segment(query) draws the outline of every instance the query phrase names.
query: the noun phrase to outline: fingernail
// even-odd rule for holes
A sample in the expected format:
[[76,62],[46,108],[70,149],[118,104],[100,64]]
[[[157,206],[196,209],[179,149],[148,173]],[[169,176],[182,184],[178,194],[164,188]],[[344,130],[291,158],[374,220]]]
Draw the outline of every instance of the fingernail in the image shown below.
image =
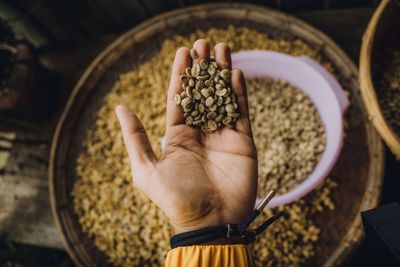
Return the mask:
[[115,109],[116,114],[119,120],[123,115],[124,117],[124,113],[128,111],[127,110],[128,108],[126,106],[122,105],[117,105]]

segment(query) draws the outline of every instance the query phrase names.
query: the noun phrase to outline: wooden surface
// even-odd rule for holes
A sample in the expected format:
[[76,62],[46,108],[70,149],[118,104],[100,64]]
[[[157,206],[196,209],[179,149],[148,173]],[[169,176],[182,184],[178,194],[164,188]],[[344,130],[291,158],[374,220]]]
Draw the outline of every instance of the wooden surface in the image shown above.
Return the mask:
[[62,245],[50,213],[50,208],[48,188],[47,175],[49,148],[47,140],[40,140],[43,136],[33,135],[27,136],[18,135],[19,140],[14,140],[10,154],[8,159],[8,163],[4,170],[4,174],[0,176],[0,234],[5,235],[9,239],[18,242],[53,247],[62,248]]
[[[56,233],[49,208],[46,167],[47,169],[48,142],[51,130],[44,134],[40,133],[36,136],[31,136],[32,141],[46,141],[28,145],[15,143],[11,151],[11,157],[4,174],[0,174],[0,233],[5,234],[11,239],[19,242],[44,246],[61,247],[60,239]],[[321,27],[350,54],[353,60],[357,57],[356,48],[360,43],[362,33],[372,13],[372,9],[368,9],[324,11],[301,13],[296,15],[317,27]],[[71,50],[66,54],[64,50],[59,53],[55,50],[51,51],[52,56],[46,51],[42,52],[42,56],[53,69],[56,74],[62,77],[62,81],[70,85],[74,84],[79,74],[75,67],[83,69],[99,50],[97,42],[93,42],[87,47],[97,47],[97,49],[88,49],[83,53],[79,53],[80,47]],[[24,166],[27,161],[29,163],[24,171],[15,172],[17,166]],[[354,23],[354,14],[357,14],[357,23]],[[7,208],[3,203],[12,203]],[[29,211],[25,217],[22,211]],[[39,162],[30,158],[40,158]],[[62,63],[68,59],[67,64]],[[27,189],[27,186],[34,189]]]
[[[48,160],[51,135],[59,114],[54,114],[53,120],[42,126],[40,132],[27,132],[12,133],[0,132],[0,234],[9,240],[26,244],[64,249],[61,240],[53,221],[50,206],[48,184]],[[92,43],[76,46],[67,45],[59,46],[57,50],[49,49],[41,52],[41,62],[59,78],[59,85],[58,113],[62,110],[65,100],[74,84],[93,57],[113,40],[115,36],[106,36]]]
[[98,38],[103,35],[117,32],[121,33],[131,28],[136,24],[161,13],[182,7],[211,2],[245,2],[279,9],[286,12],[295,11],[315,10],[354,7],[372,7],[378,0],[212,0],[120,0],[116,1],[98,0],[87,0],[83,1],[69,0],[48,1],[44,0],[2,0],[0,4],[0,18],[8,21],[20,31],[24,32],[33,43],[38,46],[63,42],[88,41],[94,38]]

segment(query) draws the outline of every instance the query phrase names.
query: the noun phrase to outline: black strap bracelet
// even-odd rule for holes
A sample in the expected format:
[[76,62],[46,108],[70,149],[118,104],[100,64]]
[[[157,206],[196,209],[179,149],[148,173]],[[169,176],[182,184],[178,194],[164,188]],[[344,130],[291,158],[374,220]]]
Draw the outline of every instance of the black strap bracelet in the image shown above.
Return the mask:
[[233,236],[237,236],[237,233],[232,231],[229,233],[230,228],[225,225],[221,225],[223,226],[218,226],[210,227],[178,234],[171,238],[171,247],[174,248],[180,246],[186,246],[199,244],[208,242],[228,235]]
[[263,200],[253,212],[246,217],[242,224],[239,225],[235,224],[229,224],[209,227],[201,229],[178,234],[173,236],[170,241],[172,249],[181,246],[188,246],[202,244],[218,239],[222,237],[237,237],[241,239],[244,244],[249,244],[255,241],[256,235],[260,234],[265,230],[275,221],[285,214],[284,212],[280,212],[268,219],[258,227],[254,230],[247,230],[248,227],[261,212],[261,211],[272,198],[274,194],[274,191],[271,191]]
[[215,240],[222,237],[228,237],[226,238],[235,237],[239,237],[242,241],[243,244],[247,244],[251,243],[255,241],[256,232],[247,230],[243,232],[244,233],[239,232],[239,225],[233,224],[227,224],[225,225],[209,227],[184,233],[178,234],[172,237],[170,241],[172,249],[181,246],[188,246],[202,244]]

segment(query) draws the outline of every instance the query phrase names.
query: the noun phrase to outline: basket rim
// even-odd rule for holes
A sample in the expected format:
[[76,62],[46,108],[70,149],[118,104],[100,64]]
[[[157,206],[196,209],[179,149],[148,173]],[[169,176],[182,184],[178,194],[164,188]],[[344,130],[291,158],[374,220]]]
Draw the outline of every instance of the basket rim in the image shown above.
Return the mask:
[[[68,242],[60,216],[58,209],[58,201],[55,195],[55,187],[57,154],[65,123],[78,94],[93,74],[100,69],[102,61],[106,59],[110,56],[115,48],[122,43],[132,37],[134,33],[139,32],[151,25],[156,24],[161,22],[164,26],[168,26],[168,22],[172,17],[189,16],[192,14],[203,14],[206,18],[208,11],[213,14],[212,17],[228,18],[232,18],[231,14],[225,11],[230,10],[241,11],[239,12],[265,15],[266,14],[280,20],[293,22],[294,24],[301,25],[303,31],[305,30],[324,40],[324,46],[330,46],[336,54],[345,64],[349,69],[349,76],[357,78],[357,70],[354,64],[342,49],[329,37],[324,33],[306,22],[295,17],[276,10],[253,4],[241,3],[209,3],[182,8],[157,15],[135,26],[117,38],[94,58],[82,74],[73,89],[64,107],[54,132],[51,144],[48,177],[49,175],[49,187],[51,208],[54,220],[65,248],[75,263],[80,266],[81,261],[74,252],[73,245]],[[370,194],[364,193],[362,200],[363,205],[359,208],[363,210],[374,207],[378,204],[383,177],[383,164],[370,164],[370,171],[372,170],[375,175],[375,179],[367,179],[367,188],[374,192],[376,197],[372,198]],[[355,219],[341,239],[340,244],[344,244],[352,243],[355,248],[359,246],[364,236],[362,228],[361,219]],[[370,157],[381,163],[384,161],[384,149],[381,140],[372,126],[366,121],[366,129],[369,145],[372,138],[375,141]],[[345,261],[353,252],[346,251],[346,246],[339,245],[327,260],[324,266],[336,266]],[[364,112],[364,107],[360,105],[361,111]],[[253,20],[260,22],[260,17]]]
[[400,137],[396,135],[396,134],[385,119],[381,111],[380,105],[379,105],[375,87],[372,79],[371,70],[372,51],[374,46],[375,36],[376,31],[381,18],[384,12],[393,1],[387,0],[383,0],[375,11],[370,21],[364,34],[360,54],[359,66],[360,64],[359,72],[360,88],[363,101],[369,116],[369,120],[370,120],[381,137],[397,159],[400,159]]

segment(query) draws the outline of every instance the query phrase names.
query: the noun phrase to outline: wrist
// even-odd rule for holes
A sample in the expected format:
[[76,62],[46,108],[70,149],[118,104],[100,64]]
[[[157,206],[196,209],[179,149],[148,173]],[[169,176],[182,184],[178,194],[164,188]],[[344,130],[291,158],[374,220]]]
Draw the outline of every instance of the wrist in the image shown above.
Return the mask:
[[222,225],[207,227],[191,231],[181,233],[174,235],[171,239],[171,247],[174,248],[181,246],[206,245],[226,245],[243,244],[247,244],[255,240],[253,238],[243,238],[242,234],[239,231],[239,225],[235,224],[226,224]]
[[174,226],[175,234],[179,234],[193,231],[200,230],[205,228],[212,227],[216,226],[225,225],[224,223],[207,223],[205,224],[201,224],[181,226]]
[[179,223],[179,224],[171,222],[176,234],[184,233],[198,230],[210,227],[225,225],[226,223],[224,219],[218,216],[212,216],[205,218],[190,222],[191,223]]

